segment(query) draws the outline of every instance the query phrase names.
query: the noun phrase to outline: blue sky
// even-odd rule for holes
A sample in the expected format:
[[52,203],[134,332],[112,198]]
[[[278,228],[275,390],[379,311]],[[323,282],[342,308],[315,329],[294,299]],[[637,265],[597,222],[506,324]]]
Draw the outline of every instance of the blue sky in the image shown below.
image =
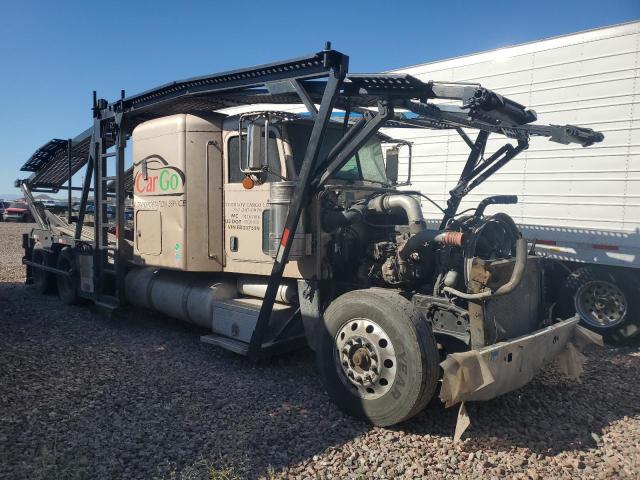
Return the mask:
[[203,1],[66,1],[46,2],[1,0],[0,9],[0,194],[15,193],[12,180],[25,174],[17,171],[35,149],[50,139],[72,137],[90,125],[91,93],[95,88],[103,98],[115,99],[122,88],[132,94],[172,80],[292,57],[321,49],[326,40],[331,40],[335,48],[351,56],[350,72],[370,72],[401,67],[607,25],[640,19],[640,0],[612,0],[461,1],[323,1],[225,2]]

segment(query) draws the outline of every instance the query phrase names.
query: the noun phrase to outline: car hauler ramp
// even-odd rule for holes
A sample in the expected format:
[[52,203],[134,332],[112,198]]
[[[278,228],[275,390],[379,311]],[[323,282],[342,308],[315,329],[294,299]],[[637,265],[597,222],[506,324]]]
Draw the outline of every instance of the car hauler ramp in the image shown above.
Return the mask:
[[63,185],[67,183],[69,176],[78,172],[87,163],[93,129],[89,128],[71,140],[53,139],[38,149],[21,168],[22,171],[34,173],[25,181],[32,191],[44,191],[48,190],[52,193],[57,193]]

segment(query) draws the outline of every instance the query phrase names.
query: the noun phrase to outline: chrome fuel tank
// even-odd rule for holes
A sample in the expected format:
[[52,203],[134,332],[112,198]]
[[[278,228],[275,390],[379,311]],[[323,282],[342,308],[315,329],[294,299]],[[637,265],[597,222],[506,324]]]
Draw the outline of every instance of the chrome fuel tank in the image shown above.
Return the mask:
[[191,273],[150,268],[134,268],[127,275],[125,280],[127,301],[133,305],[157,311],[171,317],[208,328],[212,326],[214,302],[221,300],[237,299],[238,293],[235,279],[222,279],[210,274]]

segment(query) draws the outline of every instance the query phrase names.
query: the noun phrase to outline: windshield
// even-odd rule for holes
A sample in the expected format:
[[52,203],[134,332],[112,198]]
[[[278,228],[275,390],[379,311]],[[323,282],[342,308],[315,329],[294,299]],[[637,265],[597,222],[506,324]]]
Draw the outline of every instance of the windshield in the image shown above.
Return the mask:
[[12,202],[9,208],[17,208],[26,209],[28,208],[26,203],[20,202]]
[[[352,157],[346,163],[332,178],[353,181],[370,181],[385,184],[390,183],[386,176],[382,150],[379,140],[374,136]],[[296,172],[299,173],[312,129],[312,125],[291,123],[287,126]],[[326,132],[325,139],[321,147],[319,156],[320,162],[324,161],[332,148],[342,137],[342,128],[330,128]]]

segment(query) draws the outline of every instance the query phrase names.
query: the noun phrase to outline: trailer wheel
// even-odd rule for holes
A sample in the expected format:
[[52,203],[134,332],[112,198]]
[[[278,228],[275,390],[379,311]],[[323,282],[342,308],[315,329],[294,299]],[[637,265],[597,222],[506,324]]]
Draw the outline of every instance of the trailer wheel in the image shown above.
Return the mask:
[[57,268],[61,270],[72,272],[71,276],[56,275],[56,279],[58,291],[61,300],[68,305],[74,305],[80,303],[80,298],[78,294],[78,279],[73,252],[70,248],[67,247],[60,251],[57,262]]
[[569,275],[561,288],[558,303],[559,312],[563,317],[577,313],[580,317],[580,324],[604,336],[607,341],[613,343],[623,343],[640,334],[640,327],[637,317],[640,312],[638,297],[640,290],[638,283],[631,275],[613,270],[584,267],[576,270]]
[[[33,284],[37,292],[42,294],[51,293],[54,288],[54,279],[52,274],[34,266],[31,270]],[[40,248],[34,249],[31,257],[31,261],[46,266],[51,266],[52,264],[53,255],[50,253]]]
[[316,354],[317,366],[328,394],[337,405],[348,414],[365,419],[378,426],[388,426],[407,420],[422,410],[434,395],[440,371],[437,347],[430,325],[419,314],[411,303],[397,293],[378,289],[350,291],[336,299],[327,309],[324,315],[324,327]]

